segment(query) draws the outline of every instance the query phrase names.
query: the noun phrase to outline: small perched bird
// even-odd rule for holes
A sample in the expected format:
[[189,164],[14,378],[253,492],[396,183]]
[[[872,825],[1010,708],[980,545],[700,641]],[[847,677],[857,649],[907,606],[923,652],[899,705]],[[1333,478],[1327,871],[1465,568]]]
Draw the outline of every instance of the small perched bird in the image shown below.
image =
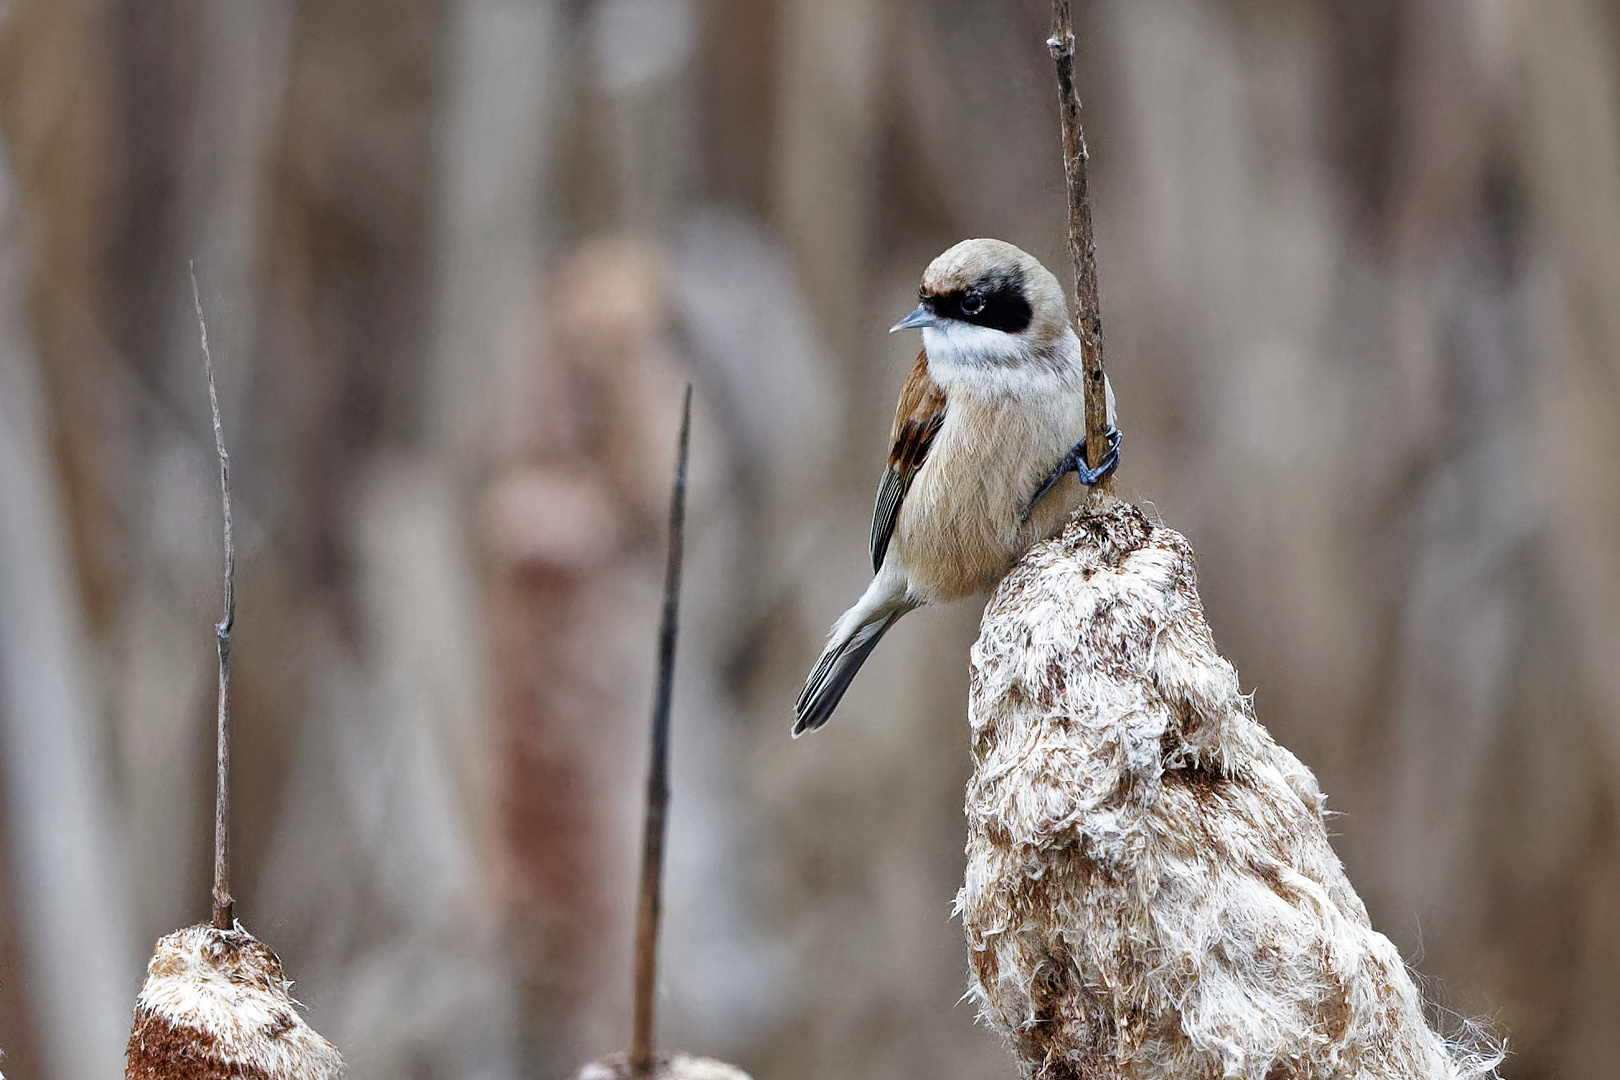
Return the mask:
[[1081,349],[1057,279],[1036,259],[1010,243],[974,238],[953,246],[927,266],[919,292],[920,305],[890,330],[921,328],[923,346],[899,399],[888,462],[878,490],[870,543],[875,578],[855,605],[841,617],[795,706],[794,737],[824,725],[877,641],[902,615],[924,604],[958,599],[993,587],[1033,544],[1056,533],[1085,496],[1085,488],[1109,474],[1117,463],[1118,440],[1111,389],[1107,391],[1110,451],[1095,469],[1087,467]]

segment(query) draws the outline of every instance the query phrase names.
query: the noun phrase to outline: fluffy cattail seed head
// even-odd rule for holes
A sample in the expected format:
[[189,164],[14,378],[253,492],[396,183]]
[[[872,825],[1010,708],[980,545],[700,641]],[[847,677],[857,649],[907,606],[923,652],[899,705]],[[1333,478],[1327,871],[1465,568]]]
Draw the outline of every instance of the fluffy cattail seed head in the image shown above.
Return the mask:
[[183,929],[158,940],[136,1007],[134,1023],[127,1050],[126,1080],[338,1080],[346,1071],[338,1051],[303,1021],[276,953],[238,925],[225,931],[204,924]]
[[975,768],[965,800],[969,829],[965,885],[957,898],[971,957],[970,990],[984,1020],[1010,1040],[1026,1079],[1087,1080],[1276,1080],[1448,1080],[1490,1074],[1501,1055],[1451,1046],[1427,1024],[1420,996],[1395,947],[1374,929],[1329,842],[1322,795],[1311,772],[1256,721],[1233,668],[1217,651],[1197,593],[1193,553],[1185,538],[1117,500],[1104,499],[1077,514],[1062,534],[1035,547],[1003,581],[986,609],[971,662],[969,715]]

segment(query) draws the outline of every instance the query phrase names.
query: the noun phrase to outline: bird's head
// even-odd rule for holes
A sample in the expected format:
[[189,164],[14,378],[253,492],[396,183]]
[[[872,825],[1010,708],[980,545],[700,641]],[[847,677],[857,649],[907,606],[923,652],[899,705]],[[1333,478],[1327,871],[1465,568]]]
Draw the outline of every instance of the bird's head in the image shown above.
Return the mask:
[[1032,256],[1009,243],[992,239],[971,239],[960,242],[936,258],[925,270],[919,291],[919,306],[891,329],[921,328],[931,365],[1013,367],[1029,362],[1051,362],[1070,327],[1062,289],[1054,275]]

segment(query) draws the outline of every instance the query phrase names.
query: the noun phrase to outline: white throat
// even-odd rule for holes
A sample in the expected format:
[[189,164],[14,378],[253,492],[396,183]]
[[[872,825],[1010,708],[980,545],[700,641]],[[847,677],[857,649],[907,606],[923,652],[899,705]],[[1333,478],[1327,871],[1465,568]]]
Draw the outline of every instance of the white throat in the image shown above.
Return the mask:
[[1081,374],[1079,340],[1070,330],[1049,349],[1034,351],[1025,339],[999,330],[954,320],[946,320],[922,328],[922,339],[928,360],[929,375],[946,391],[960,390],[982,397],[1021,397],[1050,393],[1060,388],[1080,385]]

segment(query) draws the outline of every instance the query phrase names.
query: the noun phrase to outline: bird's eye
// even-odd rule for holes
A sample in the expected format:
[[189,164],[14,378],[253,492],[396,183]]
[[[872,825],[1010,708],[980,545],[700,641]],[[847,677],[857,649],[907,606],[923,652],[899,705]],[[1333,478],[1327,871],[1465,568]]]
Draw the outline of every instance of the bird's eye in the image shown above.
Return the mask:
[[985,301],[981,292],[976,289],[968,290],[961,303],[962,310],[969,315],[976,315],[982,312],[985,306]]

